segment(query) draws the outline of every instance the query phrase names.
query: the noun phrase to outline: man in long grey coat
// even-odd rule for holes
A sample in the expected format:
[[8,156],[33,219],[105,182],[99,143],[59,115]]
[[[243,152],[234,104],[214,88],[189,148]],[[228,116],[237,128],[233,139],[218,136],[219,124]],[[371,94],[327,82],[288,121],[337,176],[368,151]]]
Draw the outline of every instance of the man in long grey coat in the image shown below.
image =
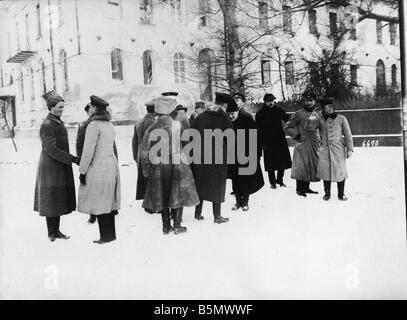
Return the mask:
[[[140,156],[141,145],[144,137],[145,133],[149,127],[155,123],[155,102],[156,101],[152,100],[145,103],[147,113],[139,123],[134,126],[134,132],[133,136],[132,143],[133,158],[137,164],[137,179],[136,196],[136,200],[140,200],[144,199],[145,187],[147,182],[143,175],[141,165],[139,160]],[[146,209],[146,212],[153,213],[148,209]]]
[[342,201],[348,200],[344,193],[345,181],[348,176],[346,164],[346,159],[351,157],[353,152],[353,143],[351,130],[347,120],[344,116],[336,113],[333,108],[333,99],[325,99],[320,102],[322,109],[322,116],[317,118],[319,132],[320,132],[322,144],[319,150],[319,159],[317,176],[324,181],[324,188],[325,194],[323,198],[326,202],[331,196],[331,182],[337,182],[338,192],[338,199]]
[[299,196],[306,197],[307,192],[308,193],[316,194],[317,192],[310,189],[310,182],[316,182],[320,180],[317,176],[318,156],[318,150],[320,141],[318,129],[314,126],[310,125],[313,123],[310,118],[314,116],[314,112],[316,101],[316,96],[310,92],[303,95],[304,103],[303,109],[296,111],[287,122],[285,127],[286,132],[295,142],[292,165],[291,177],[297,181],[296,191]]

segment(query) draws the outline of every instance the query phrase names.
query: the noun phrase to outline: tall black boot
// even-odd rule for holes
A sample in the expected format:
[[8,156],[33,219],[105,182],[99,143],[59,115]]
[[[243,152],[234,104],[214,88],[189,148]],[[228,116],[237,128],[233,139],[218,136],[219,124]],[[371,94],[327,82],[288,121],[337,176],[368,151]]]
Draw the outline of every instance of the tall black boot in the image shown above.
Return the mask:
[[286,187],[286,186],[283,181],[284,175],[284,169],[279,169],[277,173],[277,184],[278,184],[282,187]]
[[174,209],[175,213],[174,229],[174,233],[177,234],[182,233],[187,231],[187,228],[183,226],[181,226],[183,210],[183,207],[179,207],[181,208]]
[[88,220],[88,223],[91,224],[95,223],[96,219],[96,215],[91,214]]
[[304,181],[300,180],[296,180],[296,191],[299,196],[306,197],[305,189],[304,188]]
[[169,233],[171,230],[170,216],[170,212],[168,208],[164,209],[161,212],[163,227],[163,234],[165,235],[169,234]]
[[55,241],[57,237],[57,232],[55,229],[55,217],[46,217],[46,221],[48,233],[48,236],[51,242]]
[[200,220],[204,220],[204,217],[202,215],[203,201],[201,201],[195,208],[195,219]]
[[64,240],[70,239],[70,237],[66,235],[65,235],[59,230],[60,224],[60,217],[56,217],[55,220],[55,226],[56,234],[58,239],[66,239]]
[[270,186],[272,189],[276,189],[276,182],[275,173],[273,169],[272,169],[268,171],[268,174]]
[[319,193],[310,189],[310,183],[311,182],[307,181],[302,182],[304,183],[304,192],[306,193],[313,194],[317,194]]
[[328,201],[330,199],[331,195],[331,182],[329,181],[325,181],[324,179],[323,185],[324,183],[324,188],[325,194],[323,198],[323,200]]
[[348,199],[344,194],[345,180],[342,181],[337,183],[338,189],[338,199],[342,201],[347,201]]
[[235,194],[236,202],[232,208],[233,211],[235,211],[242,207],[242,204],[243,196],[239,194]]
[[106,214],[106,238],[105,242],[110,242],[116,240],[115,223],[115,214],[111,212],[110,214]]
[[243,196],[242,197],[242,210],[244,211],[248,211],[249,209],[248,203],[249,201],[249,195],[245,195]]
[[214,222],[219,224],[224,223],[229,221],[229,218],[225,218],[221,216],[221,203],[212,203],[213,208]]
[[106,223],[105,214],[101,214],[103,215],[97,215],[97,219],[99,230],[100,235],[100,239],[99,240],[95,240],[92,242],[96,243],[101,244],[105,243],[107,237],[106,234]]

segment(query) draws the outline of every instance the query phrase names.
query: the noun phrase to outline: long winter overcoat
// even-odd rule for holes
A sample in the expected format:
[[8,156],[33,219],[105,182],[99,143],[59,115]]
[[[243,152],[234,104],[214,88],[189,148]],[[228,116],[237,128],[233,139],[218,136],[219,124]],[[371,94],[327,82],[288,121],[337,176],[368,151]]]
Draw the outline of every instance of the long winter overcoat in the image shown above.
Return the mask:
[[76,207],[75,187],[72,168],[72,161],[73,157],[69,152],[68,133],[62,121],[57,117],[49,113],[41,125],[40,130],[40,137],[42,145],[42,149],[39,161],[36,179],[34,206],[34,211],[38,211],[41,216],[52,217],[57,217],[75,211]]
[[[81,157],[83,149],[85,138],[86,131],[87,127],[91,121],[96,120],[101,116],[95,115],[88,118],[88,119],[81,123],[81,124],[78,128],[77,132],[76,145],[76,152],[78,157]],[[114,142],[114,154],[118,160],[118,156],[116,144]]]
[[225,112],[221,110],[216,111],[210,110],[206,110],[195,119],[193,128],[199,131],[201,138],[201,163],[199,164],[194,163],[191,165],[193,172],[196,186],[200,199],[216,203],[222,203],[225,199],[225,192],[228,169],[227,158],[227,144],[225,139],[222,144],[223,162],[219,164],[215,164],[215,143],[212,143],[212,155],[211,164],[204,164],[205,149],[204,130],[209,129],[211,130],[220,129],[222,132],[227,129],[233,129],[232,123]]
[[139,159],[139,155],[141,148],[141,146],[145,133],[150,126],[155,123],[155,115],[151,113],[147,113],[144,117],[139,123],[135,125],[134,129],[134,133],[132,141],[132,145],[133,157],[137,165],[137,177],[136,196],[136,200],[144,199],[144,195],[145,191],[146,183],[147,182],[143,174]]
[[346,162],[347,151],[353,151],[353,143],[351,130],[347,120],[343,115],[339,115],[335,113],[333,119],[330,117],[326,120],[322,117],[318,119],[318,126],[321,138],[322,144],[319,150],[319,159],[317,177],[326,181],[340,182],[348,178]]
[[[258,138],[255,142],[256,146],[256,153],[253,158],[256,159],[256,170],[254,174],[246,175],[239,174],[239,168],[247,168],[248,164],[239,163],[237,155],[238,151],[238,145],[242,143],[236,139],[235,148],[235,164],[229,164],[228,171],[228,178],[232,179],[233,190],[236,195],[249,195],[254,193],[261,189],[264,185],[263,177],[259,161],[261,152],[259,149]],[[250,147],[249,132],[250,129],[256,130],[255,123],[251,115],[246,112],[239,111],[238,117],[233,123],[233,128],[237,136],[237,130],[244,130],[245,134],[245,156],[249,156]]]
[[288,121],[285,126],[286,132],[289,135],[294,138],[300,133],[300,140],[295,140],[295,145],[294,149],[291,176],[293,179],[310,182],[316,182],[320,180],[317,176],[318,156],[318,150],[320,142],[318,129],[313,125],[309,124],[313,121],[309,119],[313,111],[309,111],[304,108],[295,112]]
[[87,127],[84,146],[79,168],[79,172],[86,175],[86,185],[80,184],[78,202],[78,212],[97,215],[109,213],[120,209],[120,176],[118,162],[114,154],[113,148],[115,135],[114,125],[107,119],[105,120],[96,120],[91,122]]
[[264,153],[264,166],[266,171],[292,168],[292,163],[288,145],[283,127],[283,122],[287,122],[290,117],[284,110],[277,106],[269,107],[265,105],[256,113],[256,126],[258,130],[258,137]]
[[[196,206],[199,202],[199,198],[196,189],[191,169],[186,160],[186,156],[181,152],[181,124],[177,121],[172,120],[168,114],[164,116],[159,116],[154,124],[148,128],[144,136],[140,152],[140,162],[144,176],[147,180],[146,188],[144,196],[143,207],[150,210],[158,212],[168,208],[172,209],[175,208]],[[159,150],[151,150],[152,148],[157,149],[157,142],[151,137],[158,132],[167,133],[160,137],[160,146],[166,146]],[[172,142],[178,135],[177,148]],[[159,158],[164,159],[166,156],[168,161],[160,161]],[[172,160],[179,158],[178,162]],[[185,163],[180,159],[185,158]]]

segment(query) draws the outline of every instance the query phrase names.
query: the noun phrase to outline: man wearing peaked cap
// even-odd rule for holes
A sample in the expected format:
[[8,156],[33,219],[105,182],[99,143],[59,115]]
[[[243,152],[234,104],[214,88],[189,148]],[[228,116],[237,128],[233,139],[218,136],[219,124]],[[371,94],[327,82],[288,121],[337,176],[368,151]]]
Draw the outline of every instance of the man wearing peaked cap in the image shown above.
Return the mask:
[[272,101],[276,100],[276,97],[272,94],[270,93],[266,93],[263,98],[263,101],[266,102]]
[[[138,170],[137,179],[136,196],[136,200],[140,200],[144,199],[145,189],[147,181],[144,177],[142,172],[142,168],[139,161],[140,155],[141,145],[145,134],[148,128],[155,123],[156,117],[155,108],[156,98],[145,103],[147,113],[140,122],[136,123],[134,127],[134,133],[132,141],[133,158],[137,164],[137,172]],[[145,208],[145,211],[151,214],[155,212]]]
[[227,104],[233,100],[232,96],[230,94],[217,92],[215,94],[215,104],[220,105]]
[[91,104],[95,106],[96,107],[103,108],[107,108],[105,107],[109,106],[109,103],[103,99],[97,96],[93,95],[91,97],[90,95]]

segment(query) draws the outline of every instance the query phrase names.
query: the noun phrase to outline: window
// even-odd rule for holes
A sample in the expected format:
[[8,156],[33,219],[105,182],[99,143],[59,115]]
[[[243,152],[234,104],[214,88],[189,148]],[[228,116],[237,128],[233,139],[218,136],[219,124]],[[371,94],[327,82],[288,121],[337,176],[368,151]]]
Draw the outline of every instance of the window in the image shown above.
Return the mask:
[[62,0],[57,0],[58,13],[59,25],[60,27],[63,23],[63,9]]
[[313,9],[308,11],[309,27],[309,33],[312,34],[316,35],[318,34],[317,27],[317,11]]
[[376,20],[376,28],[377,38],[377,42],[378,44],[382,44],[382,22],[380,20]]
[[261,60],[261,68],[262,84],[265,85],[271,84],[271,73],[270,75],[271,69],[270,64],[270,60]]
[[171,19],[174,23],[175,22],[181,23],[183,19],[182,18],[182,4],[181,0],[170,0]]
[[385,66],[382,60],[378,60],[376,66],[376,92],[377,96],[381,96],[385,95],[386,91],[386,85],[385,70]]
[[42,35],[41,24],[41,17],[40,4],[37,4],[36,8],[37,20],[37,36],[39,39]]
[[294,82],[294,73],[293,62],[291,61],[286,61],[285,64],[285,72],[286,84],[288,85],[292,85]]
[[392,88],[396,88],[397,86],[397,66],[394,64],[393,64],[391,69],[392,85],[391,83],[392,87]]
[[337,34],[338,29],[337,24],[337,13],[331,12],[329,13],[330,31],[330,37],[335,38],[337,37],[338,33]]
[[201,100],[213,101],[213,77],[215,73],[213,65],[213,57],[214,55],[211,49],[206,48],[200,51],[198,60],[199,68],[199,76],[200,96]]
[[292,17],[291,8],[292,7],[283,5],[282,10],[283,8],[283,31],[292,33]]
[[4,87],[4,81],[3,74],[3,70],[0,66],[0,86],[3,87]]
[[396,36],[397,32],[396,25],[395,23],[391,23],[389,24],[390,38],[390,44],[392,45],[396,45]]
[[10,58],[12,56],[11,51],[11,39],[10,32],[8,32],[8,54]]
[[67,55],[65,51],[66,50],[61,50],[60,53],[59,57],[59,61],[61,68],[62,74],[63,86],[62,91],[64,92],[69,91],[68,71],[67,60]]
[[140,21],[143,23],[152,23],[153,21],[153,11],[152,0],[140,0]]
[[259,8],[259,27],[262,29],[268,29],[268,7],[267,3],[263,2],[259,2],[258,4]]
[[350,75],[351,79],[350,80],[350,84],[353,86],[357,86],[357,69],[358,69],[357,65],[351,65],[350,68]]
[[209,1],[205,0],[199,0],[199,4],[200,22],[200,26],[203,27],[207,26],[208,22],[209,3]]
[[26,41],[26,49],[28,50],[30,49],[30,45],[29,28],[29,16],[27,13],[25,16],[25,25]]
[[112,75],[112,79],[122,81],[123,79],[123,75],[122,56],[122,52],[121,50],[116,48],[111,53],[111,61]]
[[153,71],[152,52],[150,51],[145,51],[143,54],[143,66],[144,84],[147,85],[151,85],[153,82]]
[[185,84],[185,61],[184,56],[180,53],[176,53],[174,56],[174,69],[175,83],[178,84]]

